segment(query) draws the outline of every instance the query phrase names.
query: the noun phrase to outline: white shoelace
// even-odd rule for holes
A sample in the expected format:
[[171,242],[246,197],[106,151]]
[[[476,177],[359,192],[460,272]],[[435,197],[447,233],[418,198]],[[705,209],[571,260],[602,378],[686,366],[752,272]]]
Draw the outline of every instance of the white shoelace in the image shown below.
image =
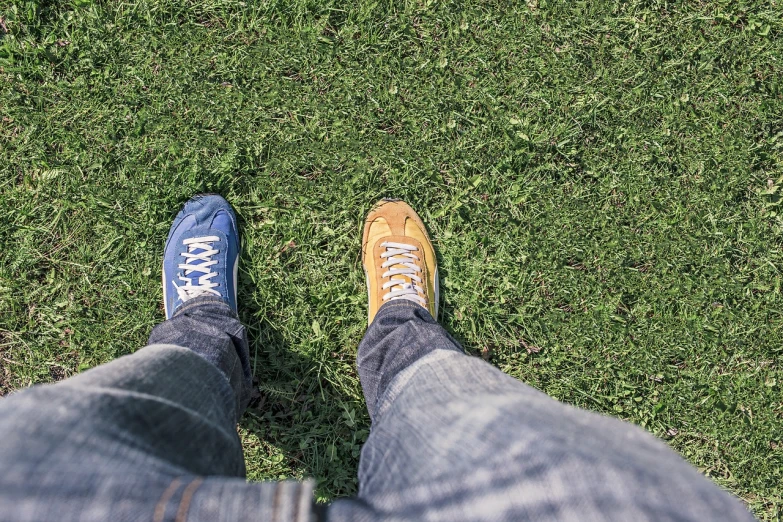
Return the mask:
[[[179,269],[183,271],[183,275],[179,275],[179,279],[187,284],[179,286],[174,282],[179,298],[183,302],[205,294],[213,294],[219,297],[220,293],[214,289],[219,284],[209,280],[218,274],[209,269],[219,261],[211,258],[220,251],[210,244],[221,239],[215,236],[204,236],[191,238],[183,240],[183,244],[189,249],[181,254],[187,261],[178,265]],[[194,272],[203,274],[196,279],[196,284],[193,284]],[[201,263],[194,263],[201,260]],[[196,253],[199,249],[201,252]]]
[[[382,286],[382,290],[393,289],[382,297],[383,301],[402,299],[413,301],[425,307],[425,299],[418,293],[425,293],[421,286],[422,278],[419,274],[422,270],[417,263],[421,259],[414,252],[419,250],[414,246],[402,243],[385,242],[380,245],[387,249],[380,257],[387,260],[380,266],[384,269],[395,266],[383,273],[382,278],[391,278]],[[406,276],[410,281],[400,278],[396,278],[393,276]]]

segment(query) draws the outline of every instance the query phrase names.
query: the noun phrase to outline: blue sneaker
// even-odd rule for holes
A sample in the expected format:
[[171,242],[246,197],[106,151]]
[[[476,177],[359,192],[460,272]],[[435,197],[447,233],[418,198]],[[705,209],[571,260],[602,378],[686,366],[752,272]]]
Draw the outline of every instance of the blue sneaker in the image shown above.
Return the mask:
[[170,229],[165,248],[162,275],[164,303],[166,319],[170,319],[181,305],[195,297],[210,296],[221,298],[236,312],[237,308],[237,273],[240,243],[235,215],[229,203],[217,194],[202,194],[191,198],[180,211]]

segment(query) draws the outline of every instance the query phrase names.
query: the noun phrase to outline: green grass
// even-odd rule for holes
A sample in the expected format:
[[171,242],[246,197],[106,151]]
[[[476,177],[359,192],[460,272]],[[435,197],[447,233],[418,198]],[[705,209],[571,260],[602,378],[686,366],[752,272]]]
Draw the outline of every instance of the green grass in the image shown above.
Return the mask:
[[366,300],[359,253],[360,223],[373,202],[384,196],[403,197],[419,210],[437,242],[443,278],[442,322],[470,351],[562,401],[629,420],[662,437],[711,478],[744,499],[762,520],[783,517],[783,315],[780,192],[783,170],[783,2],[535,1],[249,0],[70,2],[0,0],[0,260],[0,393],[61,379],[142,347],[152,326],[163,319],[159,266],[169,222],[186,198],[199,191],[222,192],[239,211],[245,248],[240,281],[241,316],[249,327],[259,394],[240,425],[251,480],[317,476],[319,500],[355,493],[358,453],[370,427],[353,362],[365,326]]

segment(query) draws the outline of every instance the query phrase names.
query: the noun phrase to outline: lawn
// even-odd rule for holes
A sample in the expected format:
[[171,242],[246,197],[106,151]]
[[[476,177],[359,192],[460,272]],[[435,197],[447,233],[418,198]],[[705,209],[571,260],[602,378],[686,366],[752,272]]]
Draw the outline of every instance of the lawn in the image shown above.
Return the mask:
[[163,315],[160,264],[166,232],[181,203],[198,191],[220,192],[236,207],[244,242],[239,292],[241,316],[249,327],[258,393],[240,425],[251,480],[315,476],[322,501],[355,493],[358,454],[370,428],[353,360],[366,325],[366,294],[360,260],[360,226],[367,209],[382,196],[402,197],[420,211],[434,238],[442,269],[442,322],[473,354],[562,401],[635,422],[665,440],[717,483],[741,497],[762,520],[783,517],[783,251],[783,219],[783,2],[574,1],[210,0],[0,1],[0,396],[36,383],[56,381],[138,349]]

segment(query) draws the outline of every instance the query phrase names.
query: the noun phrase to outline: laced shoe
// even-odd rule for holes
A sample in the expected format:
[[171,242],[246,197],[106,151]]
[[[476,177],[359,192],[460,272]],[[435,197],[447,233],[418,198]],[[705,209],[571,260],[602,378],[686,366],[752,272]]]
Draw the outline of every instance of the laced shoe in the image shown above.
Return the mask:
[[369,213],[365,222],[362,245],[362,261],[365,272],[369,297],[368,325],[372,322],[378,310],[385,302],[403,299],[417,304],[427,309],[433,317],[437,317],[439,297],[439,287],[437,263],[433,246],[422,221],[412,208],[401,200],[383,199]]
[[217,194],[202,194],[191,198],[177,215],[170,229],[164,252],[162,276],[164,303],[166,319],[171,318],[180,306],[192,299],[202,296],[212,296],[222,299],[236,312],[237,308],[237,273],[240,243],[235,215],[229,203]]

